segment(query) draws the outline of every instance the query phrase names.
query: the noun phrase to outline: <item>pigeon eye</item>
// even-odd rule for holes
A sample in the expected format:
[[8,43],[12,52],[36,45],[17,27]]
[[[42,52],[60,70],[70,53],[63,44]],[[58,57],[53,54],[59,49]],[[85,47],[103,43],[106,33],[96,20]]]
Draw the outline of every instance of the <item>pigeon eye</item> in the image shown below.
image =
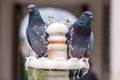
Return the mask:
[[87,13],[86,13],[83,15],[89,16],[91,16]]
[[84,13],[84,15],[87,15],[87,13]]

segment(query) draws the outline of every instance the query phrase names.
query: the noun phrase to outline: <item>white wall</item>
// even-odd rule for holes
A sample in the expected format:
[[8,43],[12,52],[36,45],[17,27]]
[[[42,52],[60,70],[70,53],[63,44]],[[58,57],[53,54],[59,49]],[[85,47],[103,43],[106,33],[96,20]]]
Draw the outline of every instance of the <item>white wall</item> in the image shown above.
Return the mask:
[[110,56],[110,64],[111,62],[110,66],[111,64],[110,68],[111,76],[110,75],[110,80],[120,80],[120,0],[111,0],[111,17],[110,21],[111,19],[110,24],[110,52],[111,56],[110,54],[111,58]]

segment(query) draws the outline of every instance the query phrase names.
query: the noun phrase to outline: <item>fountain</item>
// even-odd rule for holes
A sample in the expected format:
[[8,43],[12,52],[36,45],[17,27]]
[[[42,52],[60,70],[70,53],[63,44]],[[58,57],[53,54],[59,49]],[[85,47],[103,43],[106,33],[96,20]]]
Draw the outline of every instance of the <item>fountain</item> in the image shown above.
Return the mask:
[[[90,59],[86,58],[77,59],[79,58],[73,58],[67,59],[67,49],[66,40],[67,40],[65,36],[68,31],[68,29],[66,25],[61,23],[54,23],[50,25],[49,25],[47,29],[46,28],[46,32],[49,34],[48,41],[49,43],[47,53],[47,57],[42,57],[38,59],[35,58],[37,57],[32,57],[32,56],[25,58],[27,59],[25,65],[28,71],[29,71],[30,68],[33,69],[33,73],[38,77],[38,75],[36,74],[38,74],[37,70],[41,69],[44,73],[44,80],[69,80],[69,70],[74,69],[80,69],[85,68],[89,69],[89,65],[88,60]],[[40,79],[36,79],[35,75],[34,77],[35,78],[31,80],[38,80]]]

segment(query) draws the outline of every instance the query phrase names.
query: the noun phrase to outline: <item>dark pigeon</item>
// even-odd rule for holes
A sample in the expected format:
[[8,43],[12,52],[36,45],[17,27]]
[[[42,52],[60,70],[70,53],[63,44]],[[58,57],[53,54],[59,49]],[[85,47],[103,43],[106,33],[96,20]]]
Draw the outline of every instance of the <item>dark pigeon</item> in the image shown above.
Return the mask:
[[42,18],[37,7],[34,5],[30,5],[28,6],[29,14],[29,19],[28,26],[26,30],[26,33],[28,41],[31,47],[36,54],[37,56],[36,55],[37,58],[41,57],[46,56],[47,46],[47,40],[46,42],[47,38],[47,34],[45,30],[45,23]]
[[[79,59],[83,57],[88,57],[90,53],[90,49],[91,50],[93,46],[94,38],[93,32],[91,32],[91,20],[93,19],[92,14],[90,11],[86,11],[82,13],[80,17],[69,29],[69,31],[67,35],[68,41],[67,40],[68,47],[67,52],[68,50],[68,59],[74,57]],[[85,69],[83,69],[82,73],[81,72],[81,71],[77,69],[75,70],[70,70],[70,72],[69,76],[71,80],[72,80],[76,79],[75,80],[80,78],[82,75],[81,76],[79,75],[82,74],[85,72]]]
[[[98,80],[98,78],[95,73],[90,70],[88,70],[88,72],[83,76],[81,78],[71,79],[69,80]],[[81,76],[81,74],[78,75]]]
[[86,57],[88,56],[88,54],[92,48],[94,40],[94,36],[92,31],[91,33],[91,27],[90,23],[91,25],[91,20],[93,19],[92,14],[90,11],[86,11],[82,13],[80,17],[69,29],[69,33],[67,35],[68,41],[69,39],[68,44],[68,56],[69,58],[74,57],[79,58],[79,59],[83,57],[83,56]]

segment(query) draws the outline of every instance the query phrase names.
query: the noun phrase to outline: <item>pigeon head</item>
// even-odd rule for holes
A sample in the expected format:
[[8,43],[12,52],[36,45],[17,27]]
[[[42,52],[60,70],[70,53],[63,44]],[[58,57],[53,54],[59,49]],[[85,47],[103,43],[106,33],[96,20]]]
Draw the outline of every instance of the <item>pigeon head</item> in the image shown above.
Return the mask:
[[90,28],[91,19],[92,21],[93,19],[93,15],[91,11],[86,11],[82,13],[80,17],[76,23],[76,25],[80,28],[85,30],[89,28]]
[[82,16],[86,16],[87,17],[91,20],[93,20],[93,15],[91,11],[86,11],[82,13]]
[[32,12],[38,10],[37,6],[33,4],[29,5],[28,8],[29,12]]
[[41,21],[41,23],[44,23],[42,18],[39,12],[39,10],[36,5],[32,4],[28,6],[29,14],[29,19],[30,21],[33,20]]

